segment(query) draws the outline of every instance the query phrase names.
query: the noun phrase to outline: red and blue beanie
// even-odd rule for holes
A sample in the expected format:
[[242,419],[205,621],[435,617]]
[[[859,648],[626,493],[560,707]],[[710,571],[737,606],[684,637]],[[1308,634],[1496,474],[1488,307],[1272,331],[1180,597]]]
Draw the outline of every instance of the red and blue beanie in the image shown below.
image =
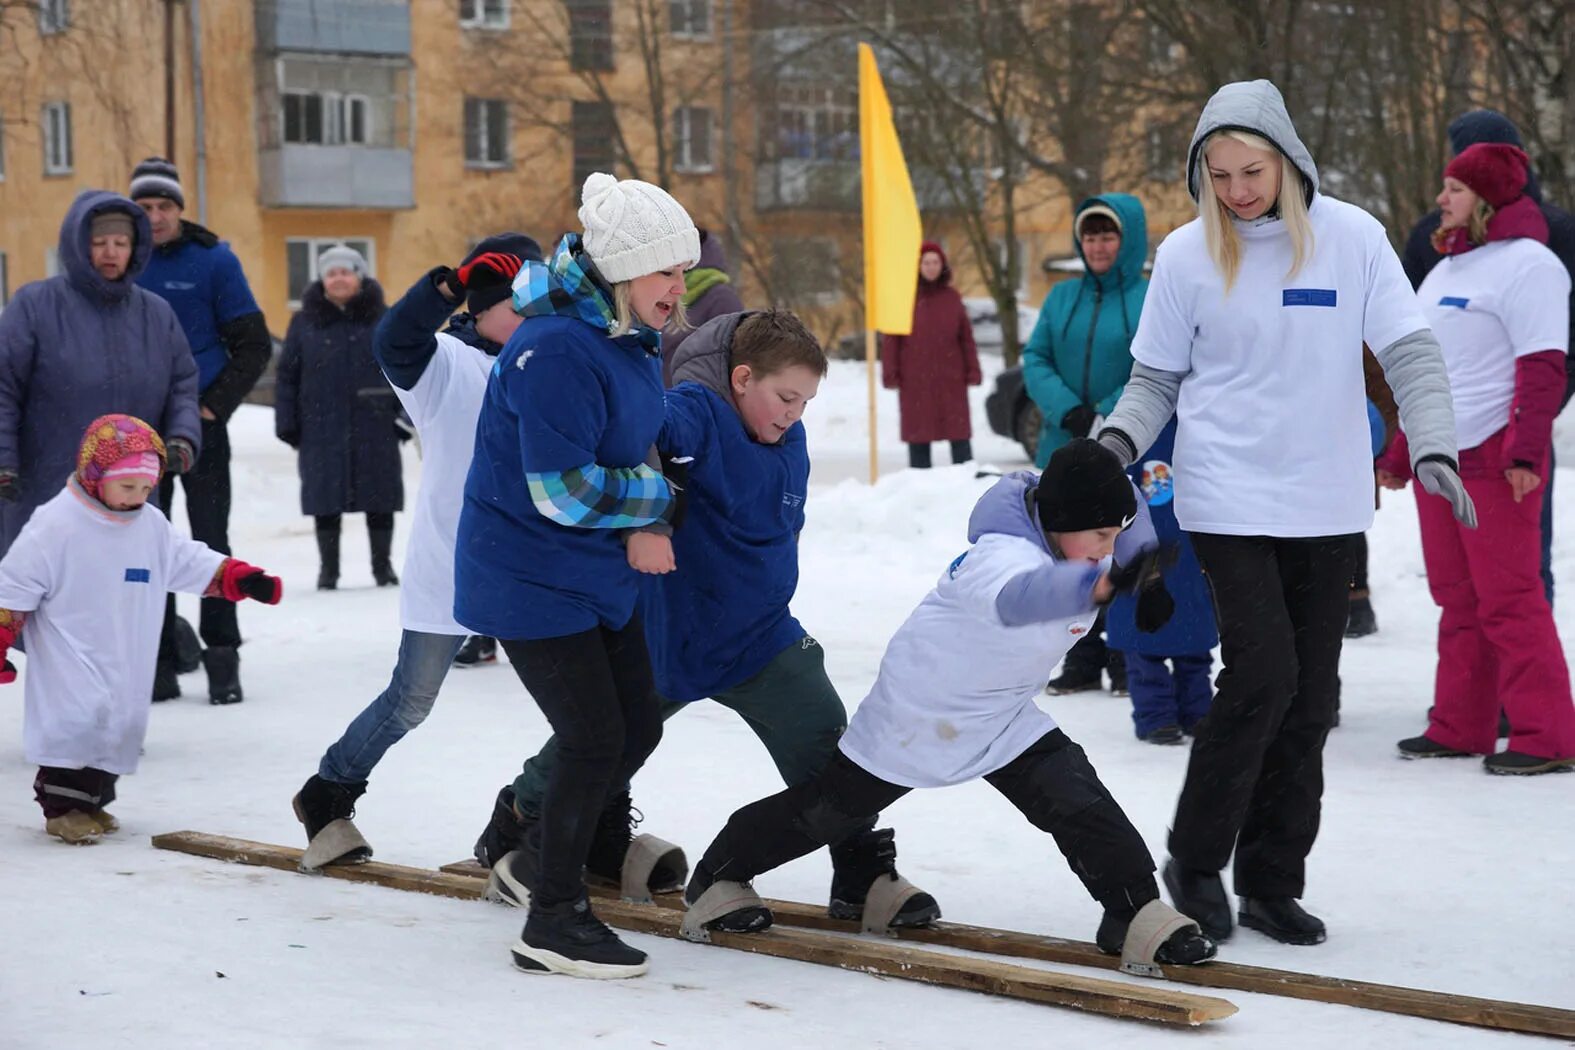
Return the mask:
[[165,445],[159,434],[146,422],[126,414],[108,414],[95,419],[86,430],[78,453],[76,475],[84,491],[95,499],[101,499],[100,490],[102,482],[112,477],[133,476],[146,477],[156,485],[161,477],[167,461]]

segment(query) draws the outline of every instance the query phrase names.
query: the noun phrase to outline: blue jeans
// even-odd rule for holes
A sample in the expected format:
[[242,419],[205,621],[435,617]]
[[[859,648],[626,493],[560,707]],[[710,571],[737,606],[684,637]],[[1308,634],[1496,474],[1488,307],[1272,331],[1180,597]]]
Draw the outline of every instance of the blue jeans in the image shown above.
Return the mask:
[[1126,663],[1136,736],[1141,738],[1161,727],[1176,726],[1190,733],[1209,711],[1213,697],[1210,676],[1213,656],[1209,653],[1182,655],[1166,658],[1126,652]]
[[1554,601],[1554,581],[1551,563],[1554,519],[1553,508],[1554,503],[1553,494],[1555,471],[1554,453],[1550,450],[1541,515],[1541,550],[1540,573],[1547,601],[1551,607]]
[[363,783],[387,751],[427,717],[465,636],[433,634],[407,630],[402,632],[398,660],[387,688],[350,723],[342,737],[330,747],[321,760],[318,776],[337,783]]

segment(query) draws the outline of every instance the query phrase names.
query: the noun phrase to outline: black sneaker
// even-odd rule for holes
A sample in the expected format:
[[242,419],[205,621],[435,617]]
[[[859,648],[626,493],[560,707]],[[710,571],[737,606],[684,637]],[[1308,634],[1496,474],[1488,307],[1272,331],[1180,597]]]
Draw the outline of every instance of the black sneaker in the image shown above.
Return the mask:
[[524,847],[530,830],[538,819],[534,813],[521,814],[516,807],[512,786],[508,785],[499,791],[490,820],[475,844],[474,855],[482,867],[489,869],[508,854]]
[[1047,682],[1045,692],[1050,695],[1070,695],[1084,692],[1099,691],[1102,687],[1102,674],[1096,669],[1091,675],[1087,672],[1068,670]]
[[1575,757],[1551,759],[1509,750],[1485,757],[1484,762],[1484,769],[1489,773],[1497,775],[1538,775],[1546,773],[1558,773],[1575,771]]
[[[867,895],[872,884],[881,876],[896,878],[894,834],[893,829],[874,829],[856,833],[830,847],[833,865],[833,878],[827,912],[831,917],[856,921],[862,919]],[[935,899],[929,893],[919,892],[910,897],[888,924],[893,928],[910,928],[930,925],[940,918],[941,912]]]
[[[644,821],[643,814],[632,806],[630,793],[626,791],[609,798],[600,815],[587,857],[585,867],[588,879],[616,887],[622,887],[625,859],[633,839],[634,828]],[[652,894],[671,893],[683,888],[686,872],[675,870],[663,857],[653,868],[648,880],[648,888]]]
[[1320,919],[1306,912],[1295,898],[1294,897],[1241,898],[1238,920],[1242,926],[1259,931],[1282,943],[1297,945],[1314,945],[1325,942],[1327,936],[1325,925]]
[[1377,633],[1378,627],[1370,599],[1366,597],[1360,597],[1349,600],[1348,617],[1345,633],[1345,638],[1361,638]]
[[308,840],[315,838],[322,829],[335,820],[354,818],[355,803],[367,788],[367,782],[345,783],[329,781],[313,774],[294,798],[292,803],[295,814],[305,827]]
[[1144,735],[1140,739],[1145,742],[1156,745],[1171,746],[1180,745],[1185,742],[1185,736],[1181,728],[1176,725],[1165,725],[1157,728]]
[[486,894],[488,899],[515,907],[528,908],[532,894],[539,880],[539,847],[528,844],[508,853],[491,867]]
[[175,663],[159,661],[156,666],[152,697],[152,702],[161,702],[179,698],[182,694]]
[[207,672],[210,705],[227,705],[241,702],[244,698],[238,675],[239,665],[238,648],[213,646],[203,650],[202,661]]
[[594,916],[588,899],[582,896],[579,900],[546,906],[532,906],[519,940],[511,949],[515,966],[525,972],[540,974],[557,973],[591,979],[621,979],[643,975],[648,969],[646,954],[623,943],[612,930]]
[[1469,752],[1453,749],[1438,743],[1423,735],[1402,740],[1397,743],[1397,748],[1402,758],[1410,759],[1431,758],[1471,757]]
[[495,639],[489,637],[472,635],[467,638],[458,652],[453,662],[455,667],[466,668],[497,663],[497,644]]
[[1233,930],[1230,905],[1220,874],[1212,871],[1204,872],[1184,868],[1173,859],[1167,859],[1163,869],[1163,880],[1170,893],[1173,907],[1199,924],[1203,934],[1215,942],[1223,942],[1229,938]]

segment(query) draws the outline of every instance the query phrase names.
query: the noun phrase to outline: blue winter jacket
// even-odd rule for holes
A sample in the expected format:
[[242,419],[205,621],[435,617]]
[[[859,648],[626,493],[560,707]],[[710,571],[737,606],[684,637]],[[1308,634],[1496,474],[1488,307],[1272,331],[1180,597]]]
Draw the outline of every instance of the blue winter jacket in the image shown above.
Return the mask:
[[187,223],[179,240],[153,250],[146,269],[136,277],[137,285],[164,298],[173,308],[190,345],[199,373],[199,393],[206,391],[230,361],[231,353],[222,337],[221,328],[245,316],[261,314],[239,261],[228,245],[202,228]]
[[[1043,418],[1036,462],[1042,470],[1051,454],[1074,436],[1060,425],[1065,413],[1084,404],[1101,416],[1108,416],[1118,402],[1132,368],[1131,346],[1149,281],[1142,274],[1148,248],[1145,211],[1137,197],[1121,193],[1110,193],[1085,200],[1076,211],[1078,215],[1099,204],[1112,210],[1119,218],[1123,236],[1114,266],[1102,275],[1085,272],[1079,279],[1062,281],[1051,289],[1023,353],[1023,376],[1028,394],[1041,410]],[[1074,246],[1081,260],[1081,243],[1074,237]]]
[[[83,432],[96,417],[108,413],[130,413],[155,427],[166,441],[181,437],[200,453],[201,440],[196,369],[187,340],[169,303],[133,283],[152,253],[151,230],[143,210],[125,197],[98,189],[79,193],[62,223],[58,245],[59,275],[20,287],[0,316],[0,468],[19,473],[19,499],[0,503],[0,553],[4,553],[35,509],[58,493],[74,470]],[[115,281],[106,280],[91,265],[90,227],[95,214],[118,211],[132,217],[135,244],[127,274]]]
[[1175,611],[1168,624],[1153,634],[1139,631],[1134,620],[1135,600],[1129,595],[1119,595],[1109,608],[1106,625],[1107,644],[1114,649],[1158,657],[1170,657],[1208,653],[1219,643],[1210,592],[1191,542],[1179,527],[1173,507],[1174,477],[1172,466],[1177,422],[1173,417],[1152,447],[1129,468],[1129,473],[1145,500],[1159,540],[1179,543],[1178,561],[1164,572],[1164,581],[1175,602]]
[[666,418],[657,443],[662,452],[691,459],[685,491],[689,509],[672,537],[677,571],[663,576],[641,576],[641,610],[658,691],[666,699],[686,702],[706,698],[745,682],[806,633],[788,609],[798,581],[797,539],[805,520],[805,502],[810,466],[804,427],[797,423],[774,445],[751,439],[733,402],[729,386],[731,340],[745,313],[722,315],[692,331],[672,360],[674,388],[666,394]]

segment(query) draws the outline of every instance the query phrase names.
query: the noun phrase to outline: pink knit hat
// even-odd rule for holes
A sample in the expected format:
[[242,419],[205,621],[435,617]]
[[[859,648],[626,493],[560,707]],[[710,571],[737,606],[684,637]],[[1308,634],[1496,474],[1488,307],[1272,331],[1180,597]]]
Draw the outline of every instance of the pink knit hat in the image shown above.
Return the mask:
[[77,476],[84,491],[95,499],[101,499],[100,484],[106,478],[120,476],[145,477],[156,484],[163,471],[166,453],[163,441],[154,429],[142,420],[123,414],[112,414],[98,417],[87,429],[78,455]]

